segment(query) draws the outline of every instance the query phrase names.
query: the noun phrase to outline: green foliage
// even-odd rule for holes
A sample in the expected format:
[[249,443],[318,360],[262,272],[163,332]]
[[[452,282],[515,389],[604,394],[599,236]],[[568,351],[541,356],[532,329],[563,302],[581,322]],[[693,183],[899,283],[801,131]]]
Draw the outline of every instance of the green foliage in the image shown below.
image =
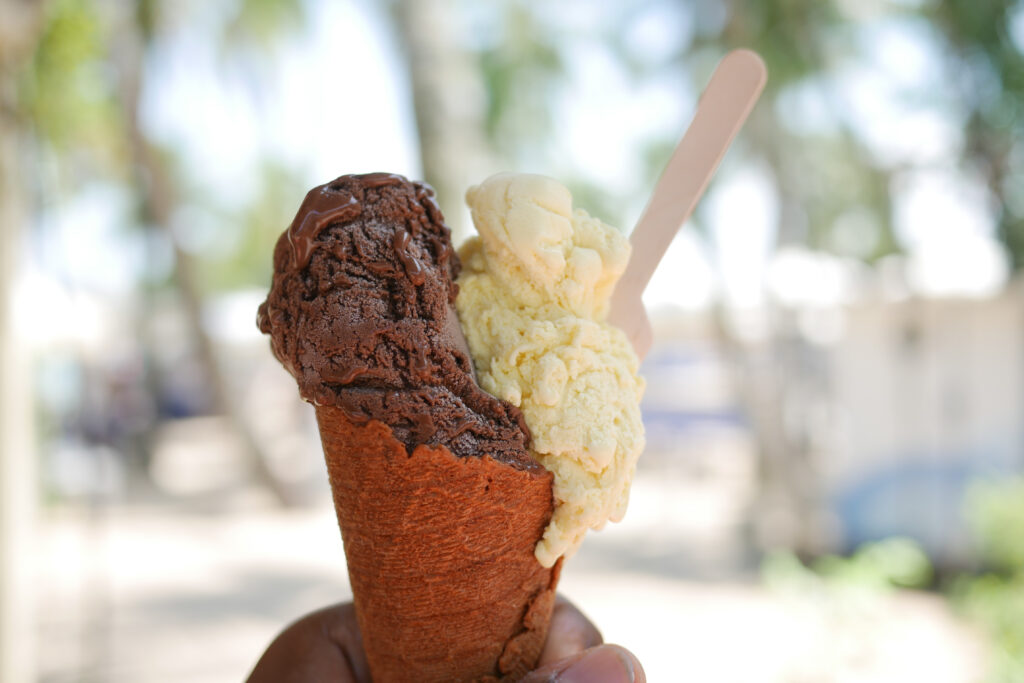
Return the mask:
[[[809,0],[718,2],[714,0],[648,0],[602,5],[602,22],[590,21],[590,47],[600,47],[639,83],[650,77],[688,78],[691,88],[700,89],[717,60],[731,47],[752,47],[764,57],[770,73],[767,90],[742,135],[743,155],[766,163],[780,195],[779,242],[795,242],[872,262],[900,250],[893,228],[893,181],[917,168],[875,158],[860,132],[849,127],[844,103],[830,82],[845,66],[870,61],[873,49],[862,33],[876,22],[899,21],[935,41],[944,59],[936,65],[948,87],[896,94],[917,106],[933,107],[964,123],[964,146],[952,161],[970,175],[982,177],[996,205],[997,236],[1005,246],[1015,270],[1024,267],[1024,115],[1024,51],[1010,31],[1016,13],[1024,12],[1019,0],[947,0],[924,2]],[[526,0],[503,0],[498,11],[504,18],[498,40],[485,40],[478,54],[488,93],[487,134],[511,168],[533,165],[553,148],[552,95],[567,84],[566,55],[582,37],[570,27],[547,21],[546,5]],[[623,39],[631,23],[653,8],[678,10],[678,43],[653,60]],[[649,190],[677,139],[649,139],[641,153],[645,172],[633,187],[606,188],[611,222],[621,221],[621,197]],[[780,104],[800,88],[817,89],[833,126],[828,130],[804,130]],[[842,233],[850,227],[851,214],[871,228],[852,252]],[[556,167],[569,184],[585,184],[578,169]]]
[[523,0],[508,0],[501,5],[501,30],[496,40],[478,51],[477,57],[487,95],[485,131],[489,140],[503,154],[522,163],[524,151],[536,151],[536,146],[523,143],[532,136],[541,141],[551,133],[551,99],[564,75],[563,61],[558,49],[556,38]]
[[254,194],[254,200],[239,210],[226,212],[214,203],[207,204],[208,210],[219,223],[217,227],[220,248],[203,250],[197,254],[202,271],[202,284],[206,291],[227,291],[247,287],[265,287],[271,278],[273,249],[277,239],[290,223],[296,208],[301,202],[307,188],[302,187],[296,172],[272,160],[268,160],[258,169],[259,185]]
[[989,574],[974,578],[963,578],[955,583],[952,592],[955,602],[964,614],[982,625],[990,636],[991,646],[990,670],[987,680],[993,683],[1014,683],[1024,680],[1024,571],[1012,576]]
[[565,184],[573,196],[574,204],[578,207],[585,207],[587,213],[621,230],[626,226],[621,226],[621,205],[615,197],[611,196],[604,190],[596,185],[577,178],[569,181]]
[[[972,486],[967,497],[967,515],[983,560],[992,571],[976,576],[964,575],[957,577],[950,587],[949,596],[960,612],[983,627],[990,638],[991,657],[988,681],[995,683],[1015,683],[1024,680],[1024,478],[998,482],[979,482]],[[770,554],[762,564],[762,577],[767,586],[784,592],[834,601],[863,600],[865,596],[882,594],[896,588],[917,588],[931,585],[933,578],[930,563],[921,548],[912,541],[894,538],[864,545],[851,557],[824,556],[807,566],[789,552]]]
[[[693,47],[722,51],[743,47],[754,49],[762,56],[769,67],[770,77],[766,87],[769,98],[794,82],[819,73],[837,53],[844,49],[842,28],[847,27],[832,0],[788,0],[784,2],[767,2],[760,0],[747,0],[733,3],[727,20],[720,31],[698,36]],[[714,1],[704,0],[695,5],[696,12],[707,14],[719,11]]]
[[922,588],[930,583],[933,575],[930,561],[921,547],[910,539],[895,537],[863,545],[850,559],[831,555],[818,559],[814,566],[816,572],[827,579],[847,583],[905,588]]
[[991,570],[979,576],[961,576],[954,582],[951,592],[954,602],[969,617],[981,624],[990,635],[993,651],[989,681],[1001,683],[1024,680],[1024,477],[1009,480],[977,482],[969,490],[966,502],[966,512],[983,560]]
[[852,557],[827,556],[806,564],[789,551],[769,554],[762,563],[762,582],[781,598],[801,609],[810,609],[830,625],[830,630],[841,640],[844,633],[862,634],[889,620],[894,606],[894,594],[903,588],[926,586],[931,580],[931,566],[922,549],[910,540],[894,538],[862,546]]
[[73,161],[82,162],[83,151],[88,153],[90,159],[115,167],[125,155],[119,134],[122,117],[115,98],[114,74],[110,68],[107,29],[95,5],[87,0],[57,0],[49,4],[43,32],[27,71],[21,75],[19,93],[22,107],[31,121],[40,140],[50,145],[59,154],[73,155]]
[[967,515],[985,561],[994,568],[1008,572],[1024,572],[1024,477],[1000,482],[977,482],[969,489],[967,497]]
[[[835,67],[845,61],[858,58],[855,36],[858,25],[832,0],[790,0],[786,2],[757,2],[750,0],[735,4],[720,33],[699,37],[694,46],[707,52],[748,46],[762,55],[770,73],[765,93],[745,131],[753,155],[767,161],[779,190],[780,208],[779,242],[800,243],[818,249],[873,262],[899,250],[894,234],[890,193],[892,169],[880,167],[869,155],[862,140],[845,127],[840,104],[825,84]],[[832,117],[833,130],[808,132],[784,119],[789,114],[779,107],[782,100],[799,88],[814,87]],[[852,252],[843,247],[841,237],[836,234],[844,216],[857,213],[875,228],[858,250]]]
[[[602,18],[587,35],[547,20],[540,4],[523,0],[505,0],[500,11],[505,18],[497,39],[485,40],[477,52],[488,95],[487,136],[511,168],[542,166],[555,141],[550,119],[557,92],[568,85],[567,65],[572,49],[602,50],[638,83],[651,78],[673,79],[699,90],[726,49],[751,46],[765,58],[770,75],[766,92],[744,131],[738,154],[765,162],[780,193],[780,241],[805,243],[813,247],[873,261],[892,253],[898,247],[892,230],[889,170],[875,168],[859,139],[843,129],[826,133],[800,133],[785,125],[777,102],[791,90],[827,73],[832,64],[855,50],[851,24],[831,0],[791,0],[779,3],[746,1],[728,8],[713,0],[700,0],[683,4],[656,0],[602,6]],[[649,192],[679,138],[674,135],[645,140],[638,159],[645,172],[630,186],[597,191],[581,169],[565,168],[560,159],[550,164],[568,184],[585,192],[576,201],[615,225],[622,222],[628,198]],[[643,47],[627,44],[627,28],[653,10],[665,20],[678,20],[677,44],[661,51],[659,60],[638,53]],[[861,249],[848,254],[834,237],[837,225],[851,212],[866,217],[874,232],[860,239]],[[680,121],[678,134],[687,122]]]
[[246,46],[262,48],[273,44],[283,36],[300,28],[303,24],[305,17],[304,5],[301,0],[239,0],[234,12],[225,25],[225,48],[230,49]]
[[762,565],[762,577],[767,585],[775,588],[819,591],[856,590],[878,593],[884,593],[896,588],[920,588],[928,586],[934,577],[931,564],[927,556],[917,543],[909,539],[896,537],[863,545],[850,557],[827,555],[817,559],[808,567],[790,552],[778,552],[768,555]]
[[[134,57],[116,48],[118,38],[122,47],[137,39],[143,61],[161,34],[180,19],[181,6],[160,0],[139,0],[110,8],[91,0],[55,0],[48,5],[44,28],[30,64],[19,83],[21,104],[38,142],[52,149],[55,166],[74,189],[85,178],[127,183],[139,166],[131,151],[133,141],[149,150],[155,167],[165,178],[159,199],[148,197],[142,185],[134,186],[138,207],[135,229],[150,229],[159,218],[151,201],[165,202],[171,214],[184,207],[217,228],[196,254],[200,294],[245,286],[265,285],[269,278],[271,250],[277,235],[286,227],[302,194],[291,172],[270,160],[260,170],[260,187],[250,205],[239,210],[223,206],[203,188],[188,184],[189,173],[173,149],[156,147],[126,114],[135,103],[122,101],[125,96],[139,96],[125,85],[126,74],[138,66],[123,62]],[[305,9],[302,0],[239,0],[224,17],[217,31],[224,56],[242,55],[254,69],[264,64],[250,57],[303,23]],[[139,285],[164,287],[173,284],[163,280]],[[134,36],[120,35],[126,31],[136,31]]]
[[1024,47],[1016,43],[1010,31],[1014,13],[1024,12],[1024,7],[1016,0],[946,0],[927,5],[924,13],[946,37],[957,59],[952,61],[955,80],[961,91],[961,100],[968,108],[964,157],[964,165],[979,170],[985,177],[994,198],[1005,208],[999,213],[997,229],[999,237],[1009,252],[1014,270],[1024,269],[1024,211],[1014,209],[1024,173],[1024,161],[1019,142],[1024,134]]

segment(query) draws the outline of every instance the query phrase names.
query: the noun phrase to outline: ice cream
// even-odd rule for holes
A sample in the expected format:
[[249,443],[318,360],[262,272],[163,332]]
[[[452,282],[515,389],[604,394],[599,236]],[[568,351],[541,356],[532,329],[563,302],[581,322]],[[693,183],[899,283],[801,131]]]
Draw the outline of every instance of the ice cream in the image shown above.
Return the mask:
[[459,249],[465,267],[458,279],[457,309],[471,351],[480,385],[488,392],[520,408],[532,433],[531,449],[536,459],[554,474],[555,511],[535,551],[542,565],[551,567],[560,556],[574,553],[589,528],[601,528],[608,520],[619,521],[625,511],[636,461],[645,443],[639,405],[645,382],[637,375],[638,359],[623,332],[605,322],[611,292],[629,260],[630,245],[621,233],[580,209],[573,210],[570,192],[554,180],[538,175],[500,174],[467,191],[467,199],[478,234]]
[[459,259],[451,248],[449,231],[428,187],[389,173],[342,177],[312,190],[275,248],[273,286],[257,317],[260,329],[271,336],[274,354],[297,380],[301,395],[315,406],[365,649],[374,681],[517,680],[534,665],[545,640],[559,569],[539,565],[533,551],[553,513],[552,477],[528,452],[529,435],[518,409],[479,388],[454,309]]
[[451,249],[449,232],[427,186],[390,174],[344,176],[309,192],[293,223],[277,243],[274,254],[274,280],[270,294],[258,313],[259,328],[270,336],[274,354],[297,380],[301,397],[317,405],[338,407],[356,422],[381,421],[410,449],[420,444],[444,444],[458,457],[484,454],[526,470],[538,468],[527,452],[519,411],[481,391],[474,380],[472,366],[453,306],[456,288],[453,283],[460,261]]

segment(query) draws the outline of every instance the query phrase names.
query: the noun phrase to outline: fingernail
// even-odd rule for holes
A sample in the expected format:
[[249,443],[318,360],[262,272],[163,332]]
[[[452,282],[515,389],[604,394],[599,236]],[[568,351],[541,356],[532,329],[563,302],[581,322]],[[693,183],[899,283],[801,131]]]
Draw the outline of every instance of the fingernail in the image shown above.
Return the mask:
[[558,675],[555,680],[559,683],[633,683],[636,679],[636,670],[635,661],[632,655],[620,647],[612,645],[603,645],[592,648]]

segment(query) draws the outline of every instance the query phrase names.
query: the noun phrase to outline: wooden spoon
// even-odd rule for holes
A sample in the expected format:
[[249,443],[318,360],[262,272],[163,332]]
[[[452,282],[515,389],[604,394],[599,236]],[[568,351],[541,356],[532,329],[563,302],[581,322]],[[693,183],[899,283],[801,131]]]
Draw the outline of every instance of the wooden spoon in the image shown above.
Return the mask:
[[653,341],[653,332],[641,299],[642,293],[678,230],[690,216],[731,143],[747,118],[763,89],[767,78],[766,68],[760,56],[750,50],[740,49],[728,53],[718,65],[700,98],[692,122],[671,157],[630,239],[633,251],[629,263],[612,296],[609,321],[625,331],[641,360],[648,353]]

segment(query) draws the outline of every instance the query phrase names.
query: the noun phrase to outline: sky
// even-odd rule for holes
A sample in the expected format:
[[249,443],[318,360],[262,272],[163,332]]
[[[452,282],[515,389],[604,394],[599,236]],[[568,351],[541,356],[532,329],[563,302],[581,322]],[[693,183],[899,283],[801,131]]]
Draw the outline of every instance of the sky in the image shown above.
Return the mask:
[[267,155],[299,171],[302,180],[311,187],[343,173],[370,172],[384,168],[413,177],[421,175],[410,92],[397,50],[378,13],[366,10],[361,3],[313,1],[308,25],[299,35],[284,39],[283,44],[258,58],[269,61],[270,79],[249,72],[244,62],[227,64],[214,52],[216,17],[168,35],[150,66],[149,82],[157,85],[145,94],[145,127],[155,139],[177,149],[208,186],[243,203],[254,189],[250,171]]
[[[257,189],[253,170],[268,155],[297,170],[303,183],[311,187],[339,174],[385,169],[415,177],[421,174],[409,85],[394,37],[372,3],[312,0],[309,25],[257,59],[268,60],[269,69],[257,70],[217,54],[212,47],[219,3],[190,3],[193,21],[167,33],[147,65],[150,87],[143,102],[143,125],[153,138],[180,153],[191,179],[241,207]],[[896,233],[907,249],[907,292],[935,296],[987,296],[1007,281],[1007,260],[992,236],[996,209],[981,183],[952,166],[962,135],[955,101],[936,108],[903,96],[903,92],[934,91],[942,78],[938,48],[927,24],[881,17],[863,22],[859,30],[860,57],[835,69],[825,78],[796,85],[780,99],[783,116],[811,132],[844,123],[861,136],[880,163],[912,165],[894,187]],[[850,300],[857,281],[845,260],[792,248],[775,251],[777,199],[769,170],[728,156],[703,203],[704,232],[687,225],[678,235],[643,297],[649,308],[699,310],[720,297],[731,306],[751,309],[771,299],[794,305],[828,306]],[[685,83],[665,78],[641,82],[631,79],[595,41],[576,41],[568,59],[570,84],[555,105],[560,155],[599,187],[626,187],[639,171],[641,143],[655,135],[683,135],[697,98]],[[87,312],[46,321],[33,310],[21,310],[22,325],[43,340],[59,339],[70,331],[95,329],[101,321],[77,320],[91,309],[75,304],[80,292],[123,296],[137,285],[147,246],[124,229],[130,218],[127,199],[117,187],[88,185],[68,203],[42,216],[24,285],[53,299],[54,305]],[[632,25],[625,43],[654,59],[677,39],[671,32],[689,30],[655,3],[653,13]],[[854,244],[872,229],[856,215],[849,215],[841,232]],[[647,198],[640,195],[628,210],[637,219]],[[202,216],[183,221],[202,237]],[[1014,34],[1024,35],[1023,19],[1014,23]]]

